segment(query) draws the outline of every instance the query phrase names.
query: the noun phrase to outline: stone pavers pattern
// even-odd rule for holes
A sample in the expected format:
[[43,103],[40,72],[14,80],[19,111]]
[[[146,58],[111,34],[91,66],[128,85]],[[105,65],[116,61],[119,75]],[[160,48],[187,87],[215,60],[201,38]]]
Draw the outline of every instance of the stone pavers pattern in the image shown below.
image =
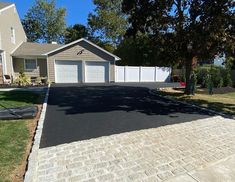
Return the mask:
[[45,148],[39,150],[39,161],[37,171],[37,179],[34,180],[39,182],[47,181],[103,181],[149,181],[163,181],[186,173],[232,155],[235,154],[235,120],[227,119],[220,117],[211,117],[211,118],[178,124],[165,126],[157,128],[142,130],[108,136],[66,144]]

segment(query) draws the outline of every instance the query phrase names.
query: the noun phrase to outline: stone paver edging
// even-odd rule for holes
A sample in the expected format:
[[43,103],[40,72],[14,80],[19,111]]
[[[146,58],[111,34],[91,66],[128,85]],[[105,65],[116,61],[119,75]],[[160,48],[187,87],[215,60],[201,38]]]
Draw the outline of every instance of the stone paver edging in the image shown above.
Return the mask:
[[24,182],[33,182],[36,177],[35,177],[37,174],[38,158],[38,154],[40,142],[41,137],[42,133],[43,125],[45,117],[47,105],[49,93],[50,87],[50,85],[49,84],[46,93],[46,95],[44,101],[43,106],[40,117],[39,119],[37,128],[36,133],[34,137],[33,145],[31,151],[31,152],[28,159],[28,164],[26,174],[25,172]]
[[[83,182],[87,181],[102,182],[106,181],[119,182],[119,181],[126,182],[132,181],[145,182],[162,182],[177,177],[179,181],[189,181],[191,172],[196,171],[235,154],[235,124],[234,120],[229,119],[218,116],[183,123],[170,125],[160,127],[134,131],[96,138],[58,145],[46,148],[39,148],[39,159],[36,178],[34,182],[53,182],[57,181],[72,182]],[[180,175],[187,175],[185,180],[181,180]]]

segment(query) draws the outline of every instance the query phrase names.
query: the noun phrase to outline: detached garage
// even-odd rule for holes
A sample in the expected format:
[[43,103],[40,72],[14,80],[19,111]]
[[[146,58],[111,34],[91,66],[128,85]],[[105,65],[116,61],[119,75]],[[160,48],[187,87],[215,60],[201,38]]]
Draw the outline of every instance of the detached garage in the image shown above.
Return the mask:
[[48,77],[50,81],[57,83],[94,83],[115,82],[115,62],[121,59],[116,56],[103,49],[89,41],[85,39],[81,39],[76,41],[58,48],[45,54],[47,57],[48,73]]

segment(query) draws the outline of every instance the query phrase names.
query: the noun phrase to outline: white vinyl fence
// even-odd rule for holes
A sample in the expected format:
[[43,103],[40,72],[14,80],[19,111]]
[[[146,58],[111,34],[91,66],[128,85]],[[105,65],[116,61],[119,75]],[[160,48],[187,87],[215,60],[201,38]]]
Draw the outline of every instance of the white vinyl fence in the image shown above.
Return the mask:
[[164,67],[148,67],[124,66],[115,66],[115,81],[118,82],[165,82],[170,81],[171,69],[172,68]]

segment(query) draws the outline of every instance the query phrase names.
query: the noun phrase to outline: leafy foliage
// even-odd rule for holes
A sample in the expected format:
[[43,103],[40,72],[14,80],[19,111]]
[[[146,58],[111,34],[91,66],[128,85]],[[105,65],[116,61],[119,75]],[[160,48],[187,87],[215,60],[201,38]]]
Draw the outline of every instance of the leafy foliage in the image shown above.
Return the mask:
[[210,66],[206,66],[198,67],[196,71],[197,76],[198,80],[198,83],[202,85],[201,86],[205,88],[206,87],[208,86],[208,82],[209,82],[208,78],[210,77],[213,87],[215,87],[217,88],[231,86],[232,84],[231,75],[231,71],[230,69],[219,66],[216,66],[212,65]]
[[190,89],[190,79],[193,69],[193,58],[196,57],[200,59],[211,61],[216,54],[225,53],[227,55],[234,55],[234,41],[235,39],[233,22],[234,20],[234,6],[235,2],[231,0],[167,0],[159,1],[155,0],[151,1],[147,0],[139,1],[141,0],[123,0],[123,12],[129,16],[128,21],[129,19],[130,26],[127,31],[127,36],[136,36],[140,32],[146,34],[153,39],[161,52],[160,57],[164,58],[164,55],[170,54],[171,59],[165,59],[165,61],[183,62],[185,65],[186,75],[186,81],[187,85],[186,89],[186,93],[188,93]]
[[14,81],[14,83],[18,84],[20,86],[24,86],[32,84],[31,83],[31,79],[26,75],[25,74],[22,70],[21,72],[20,70],[19,75]]
[[80,24],[76,24],[72,26],[66,28],[65,37],[65,42],[66,44],[72,42],[81,38],[88,38],[89,34],[88,28],[85,26]]
[[93,0],[93,1],[96,6],[95,13],[90,13],[88,19],[88,23],[94,35],[99,35],[98,37],[101,39],[109,40],[110,41],[114,44],[118,44],[122,39],[126,31],[128,24],[127,18],[126,14],[122,12],[122,2],[123,0]]
[[36,0],[35,4],[29,9],[24,18],[22,21],[25,31],[29,40],[29,41],[33,41],[51,43],[52,41],[56,41],[60,43],[63,42],[63,37],[65,30],[66,25],[65,22],[65,16],[66,10],[63,8],[56,8],[55,0]]

